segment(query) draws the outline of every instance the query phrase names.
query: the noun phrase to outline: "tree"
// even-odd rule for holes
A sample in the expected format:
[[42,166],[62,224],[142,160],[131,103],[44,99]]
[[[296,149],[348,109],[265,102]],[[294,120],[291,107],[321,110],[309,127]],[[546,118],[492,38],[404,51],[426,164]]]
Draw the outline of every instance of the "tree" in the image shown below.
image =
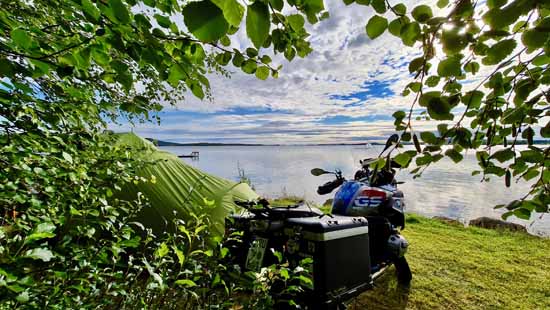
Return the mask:
[[[229,74],[224,68],[231,63],[246,73],[265,79],[270,75],[276,77],[279,67],[272,65],[270,57],[259,53],[261,47],[272,47],[290,60],[297,55],[304,58],[311,50],[304,27],[306,19],[310,24],[328,16],[321,0],[288,1],[286,5],[294,8],[296,13],[288,15],[281,13],[285,4],[282,0],[256,1],[245,7],[235,0],[178,1],[174,0],[63,0],[9,1],[1,0],[0,16],[0,211],[2,216],[0,230],[0,298],[8,308],[24,304],[31,308],[91,307],[107,294],[124,295],[129,284],[124,277],[136,280],[143,270],[148,271],[150,282],[159,284],[153,261],[159,241],[132,222],[132,215],[146,204],[142,196],[130,201],[116,200],[112,194],[127,182],[147,182],[155,180],[136,177],[135,170],[145,162],[135,159],[131,151],[116,145],[114,136],[105,133],[106,121],[126,117],[133,121],[155,120],[163,105],[181,101],[188,92],[201,99],[209,96],[207,73]],[[231,38],[244,20],[251,46],[243,50],[229,49]],[[140,248],[141,259],[129,264],[121,255]]]
[[[403,142],[413,142],[416,150],[400,152],[393,159],[407,168],[414,158],[417,167],[411,171],[418,176],[430,165],[446,156],[456,163],[463,159],[462,152],[469,149],[474,150],[480,167],[473,175],[482,173],[484,181],[491,175],[504,178],[505,186],[509,186],[513,178],[533,182],[530,191],[521,199],[497,207],[506,207],[504,218],[513,215],[528,220],[532,212],[549,212],[550,200],[550,147],[538,146],[534,143],[535,137],[550,138],[550,89],[550,5],[547,1],[525,0],[490,0],[485,2],[462,0],[449,4],[449,0],[439,0],[436,5],[445,12],[442,16],[435,16],[431,7],[427,5],[419,5],[410,10],[403,4],[394,4],[384,0],[360,1],[355,3],[371,6],[377,14],[370,18],[366,26],[367,35],[373,39],[388,31],[408,46],[421,46],[423,54],[409,63],[409,71],[416,79],[405,88],[403,95],[413,97],[409,111],[399,111],[394,113],[396,129],[401,133],[392,150],[399,150]],[[413,125],[414,110],[418,105],[424,111],[417,119],[432,119],[440,122],[435,131],[415,132]],[[528,146],[525,150],[518,150],[517,145],[524,140]],[[473,82],[473,87],[466,86],[465,81]],[[394,19],[388,22],[387,15],[392,15]],[[377,164],[385,164],[383,159]],[[349,4],[355,1],[344,1]]]

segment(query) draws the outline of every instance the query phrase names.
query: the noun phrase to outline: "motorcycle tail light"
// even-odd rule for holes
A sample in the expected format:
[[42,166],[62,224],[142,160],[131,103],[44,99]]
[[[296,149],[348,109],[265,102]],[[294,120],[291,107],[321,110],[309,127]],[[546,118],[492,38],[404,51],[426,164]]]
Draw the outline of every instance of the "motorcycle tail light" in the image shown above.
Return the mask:
[[362,196],[366,196],[372,198],[377,198],[381,200],[385,200],[387,196],[386,193],[386,192],[378,190],[372,189],[367,189],[362,191]]

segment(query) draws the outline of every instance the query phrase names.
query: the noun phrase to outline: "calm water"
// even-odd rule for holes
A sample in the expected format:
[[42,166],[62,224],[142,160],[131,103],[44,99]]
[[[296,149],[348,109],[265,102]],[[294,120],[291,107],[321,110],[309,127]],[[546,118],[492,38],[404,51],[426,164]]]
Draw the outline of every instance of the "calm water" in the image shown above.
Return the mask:
[[[261,146],[257,147],[219,146],[205,146],[203,147],[161,147],[163,149],[179,155],[196,151],[200,152],[200,160],[182,159],[187,163],[209,173],[229,179],[239,180],[238,168],[243,169],[260,195],[271,198],[283,195],[296,195],[318,203],[323,202],[332,195],[319,196],[316,192],[317,186],[327,181],[331,180],[331,176],[312,177],[309,172],[314,166],[329,170],[338,168],[350,179],[359,167],[359,159],[376,156],[381,151],[379,147],[368,148],[356,146]],[[414,179],[406,170],[398,172],[397,179],[406,183],[399,186],[405,194],[407,211],[429,216],[440,215],[458,219],[463,222],[482,216],[499,217],[503,211],[493,209],[494,205],[508,202],[522,197],[529,185],[525,183],[513,183],[509,189],[504,186],[504,180],[495,177],[489,182],[480,182],[481,176],[471,176],[471,171],[478,168],[474,153],[465,155],[465,159],[458,166],[446,159],[427,169],[421,178]],[[550,236],[550,215],[543,216],[537,215],[526,221],[512,218],[511,221],[525,225],[531,233]]]

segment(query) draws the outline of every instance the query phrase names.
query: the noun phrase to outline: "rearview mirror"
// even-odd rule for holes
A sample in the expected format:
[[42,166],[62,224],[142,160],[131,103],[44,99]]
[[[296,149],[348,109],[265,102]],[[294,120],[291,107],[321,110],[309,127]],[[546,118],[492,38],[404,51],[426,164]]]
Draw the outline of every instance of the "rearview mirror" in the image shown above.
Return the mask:
[[314,168],[311,170],[311,174],[315,176],[319,176],[321,175],[331,173],[329,172],[328,172],[320,168]]

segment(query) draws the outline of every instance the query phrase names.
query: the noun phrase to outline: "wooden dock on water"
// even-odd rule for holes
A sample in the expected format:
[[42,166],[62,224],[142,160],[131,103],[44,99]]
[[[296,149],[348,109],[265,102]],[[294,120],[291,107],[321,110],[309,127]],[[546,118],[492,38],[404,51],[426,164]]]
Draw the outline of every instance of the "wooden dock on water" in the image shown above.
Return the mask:
[[188,154],[178,155],[179,158],[194,158],[198,159],[199,157],[199,153],[198,151],[194,151],[190,154]]

